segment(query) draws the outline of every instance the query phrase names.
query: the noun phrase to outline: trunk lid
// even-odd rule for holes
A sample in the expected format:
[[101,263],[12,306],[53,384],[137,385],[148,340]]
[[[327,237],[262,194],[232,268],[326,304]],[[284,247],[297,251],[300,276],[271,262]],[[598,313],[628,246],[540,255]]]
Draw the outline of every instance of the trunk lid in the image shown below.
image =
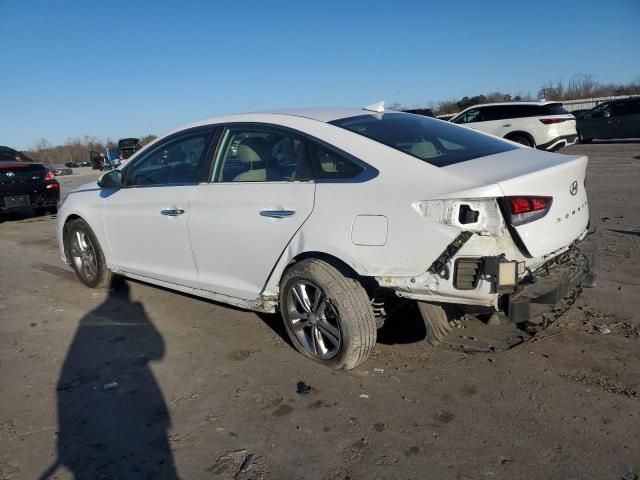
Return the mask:
[[589,210],[584,183],[588,161],[587,156],[573,156],[547,153],[528,148],[522,148],[508,152],[477,159],[444,168],[454,173],[469,175],[472,167],[474,178],[485,184],[497,184],[505,196],[553,196],[553,202],[547,214],[542,218],[513,228],[532,257],[541,257],[569,245],[586,230],[589,220]]
[[46,173],[46,168],[43,164],[37,163],[20,163],[0,162],[0,184],[3,188],[23,184],[30,184],[43,181]]

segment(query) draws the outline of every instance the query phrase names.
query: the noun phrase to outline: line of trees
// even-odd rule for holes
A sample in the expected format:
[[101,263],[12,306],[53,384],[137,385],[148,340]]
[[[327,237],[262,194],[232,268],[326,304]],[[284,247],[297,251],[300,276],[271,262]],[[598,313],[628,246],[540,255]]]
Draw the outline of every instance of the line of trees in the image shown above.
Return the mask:
[[[512,94],[501,92],[493,92],[469,97],[465,96],[461,98],[430,103],[424,106],[433,110],[436,115],[450,114],[458,112],[476,104],[511,101],[532,101],[538,99],[555,100],[559,101],[608,96],[640,94],[640,76],[634,81],[625,84],[599,83],[594,75],[590,74],[579,73],[572,76],[566,84],[562,80],[548,81],[539,89],[535,98],[529,92]],[[390,108],[394,110],[400,110],[408,108],[398,103],[393,103]]]
[[[101,140],[93,136],[86,136],[77,138],[70,138],[62,145],[53,145],[43,137],[29,150],[24,152],[28,157],[37,161],[47,164],[63,164],[74,161],[89,160],[89,151],[97,151],[103,153],[109,148],[117,147],[117,140],[109,139],[105,140]],[[140,144],[144,145],[155,139],[156,135],[146,135],[140,139]]]

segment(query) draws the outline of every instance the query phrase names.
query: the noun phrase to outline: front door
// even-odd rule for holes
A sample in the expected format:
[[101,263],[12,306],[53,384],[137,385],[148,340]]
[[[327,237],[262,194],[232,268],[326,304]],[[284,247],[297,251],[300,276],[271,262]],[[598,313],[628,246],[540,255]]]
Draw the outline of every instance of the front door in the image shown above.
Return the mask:
[[272,128],[235,126],[224,130],[211,181],[197,186],[190,200],[189,230],[193,252],[198,269],[198,287],[204,290],[249,300],[257,298],[261,292],[279,258],[294,235],[311,213],[314,204],[315,184],[310,180],[311,175],[304,141],[294,133]]
[[174,135],[132,161],[123,171],[123,187],[106,196],[104,204],[104,220],[110,247],[116,268],[121,271],[135,274],[174,284],[197,287],[196,269],[189,241],[188,223],[191,197],[194,192],[210,138],[211,129],[202,129]]

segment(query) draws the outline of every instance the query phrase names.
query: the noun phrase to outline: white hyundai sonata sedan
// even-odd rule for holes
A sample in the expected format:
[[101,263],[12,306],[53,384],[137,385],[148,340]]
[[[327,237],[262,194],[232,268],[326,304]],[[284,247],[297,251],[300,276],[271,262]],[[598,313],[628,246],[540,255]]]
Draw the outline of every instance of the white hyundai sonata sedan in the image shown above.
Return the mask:
[[388,306],[395,301],[417,302],[431,342],[436,343],[451,335],[451,322],[461,311],[498,315],[525,330],[537,330],[582,286],[593,285],[593,252],[586,239],[590,216],[584,184],[587,158],[538,151],[436,119],[406,113],[386,112],[378,106],[368,109],[306,109],[243,114],[208,119],[174,130],[138,151],[125,165],[70,193],[58,213],[58,237],[62,259],[74,268],[80,280],[89,287],[105,287],[113,273],[260,312],[280,312],[293,345],[304,355],[333,368],[350,369],[367,359]]

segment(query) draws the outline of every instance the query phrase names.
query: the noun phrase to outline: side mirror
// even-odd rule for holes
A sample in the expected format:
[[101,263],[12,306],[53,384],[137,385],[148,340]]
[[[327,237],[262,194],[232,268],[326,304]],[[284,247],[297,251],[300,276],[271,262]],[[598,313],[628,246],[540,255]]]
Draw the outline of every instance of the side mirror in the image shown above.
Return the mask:
[[121,170],[112,170],[105,173],[100,176],[97,183],[100,188],[109,189],[118,189],[122,187]]

